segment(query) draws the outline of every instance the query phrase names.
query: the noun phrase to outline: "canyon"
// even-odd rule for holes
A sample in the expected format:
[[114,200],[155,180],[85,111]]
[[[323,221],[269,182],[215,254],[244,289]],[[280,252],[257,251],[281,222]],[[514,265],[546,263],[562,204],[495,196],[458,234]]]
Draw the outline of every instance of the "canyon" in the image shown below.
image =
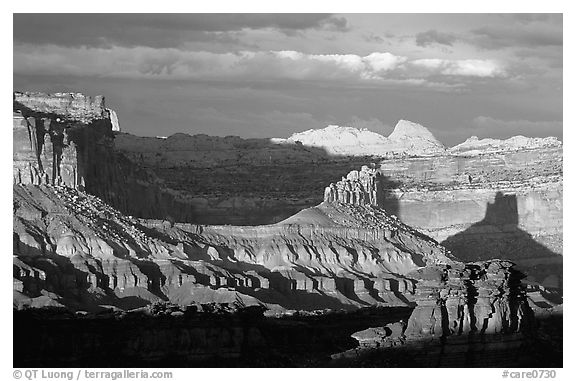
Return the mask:
[[[563,191],[562,144],[555,138],[472,139],[461,145],[425,157],[391,152],[385,156],[345,156],[323,148],[320,140],[316,146],[306,146],[300,142],[289,143],[287,138],[280,144],[264,139],[243,140],[239,138],[178,135],[164,139],[135,137],[128,134],[116,135],[116,148],[136,163],[157,175],[176,198],[187,205],[197,223],[211,224],[259,225],[279,222],[305,208],[315,206],[324,200],[322,196],[327,184],[366,165],[379,173],[378,186],[383,190],[376,204],[406,223],[447,246],[456,257],[466,261],[496,258],[514,259],[529,275],[529,280],[539,282],[556,289],[562,289],[562,203]],[[326,130],[316,133],[306,132],[308,136],[325,136]],[[356,135],[362,135],[362,131],[356,130]]]
[[[71,313],[81,327],[103,312],[128,323],[132,315],[154,320],[160,307],[198,328],[187,332],[179,354],[189,361],[203,361],[217,354],[205,353],[217,337],[228,337],[218,351],[242,357],[242,341],[251,348],[266,342],[257,338],[296,314],[320,314],[323,319],[379,308],[401,311],[406,320],[384,319],[388,326],[375,328],[383,319],[365,321],[366,326],[350,325],[344,332],[343,354],[329,361],[345,361],[368,349],[397,346],[423,351],[473,333],[482,340],[512,340],[501,348],[521,347],[535,333],[534,315],[556,314],[562,303],[562,147],[551,139],[489,144],[493,151],[481,152],[470,142],[455,155],[443,147],[424,126],[402,120],[383,144],[385,148],[359,156],[344,149],[329,149],[311,137],[324,136],[329,130],[281,139],[249,139],[179,134],[164,138],[135,137],[120,131],[117,114],[106,107],[104,97],[88,97],[78,93],[14,93],[13,139],[13,302],[16,314],[38,309]],[[166,353],[163,322],[146,343],[124,337],[129,348],[144,344],[142,356]],[[221,310],[229,314],[229,329],[198,322]],[[44,337],[36,353],[51,353],[48,322],[36,336]],[[273,328],[237,320],[245,311],[258,311],[253,315]],[[109,351],[105,339],[98,344],[89,350]],[[350,334],[362,348],[353,350]],[[28,365],[37,360],[22,355]],[[524,282],[518,268],[529,276]],[[366,130],[351,135],[366,136]],[[357,333],[369,328],[369,335]]]

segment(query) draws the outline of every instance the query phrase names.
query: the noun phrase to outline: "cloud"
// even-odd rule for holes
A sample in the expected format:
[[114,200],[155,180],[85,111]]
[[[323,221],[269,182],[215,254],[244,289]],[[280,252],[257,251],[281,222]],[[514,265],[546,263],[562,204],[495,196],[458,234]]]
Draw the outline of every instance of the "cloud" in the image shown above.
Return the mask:
[[424,47],[434,44],[452,46],[454,42],[458,40],[458,37],[454,34],[450,33],[446,33],[440,32],[436,30],[427,30],[429,31],[418,33],[416,36],[416,45]]
[[520,48],[524,47],[533,48],[553,46],[554,47],[561,47],[563,44],[562,19],[561,15],[558,17],[552,17],[550,22],[543,23],[539,22],[524,23],[509,25],[488,26],[472,30],[471,35],[467,40],[468,42],[485,49]]
[[330,16],[330,17],[323,19],[319,24],[322,29],[330,30],[331,31],[346,32],[350,30],[347,20],[345,17]]
[[397,56],[390,53],[387,52],[383,53],[372,53],[364,58],[364,59],[375,73],[380,73],[395,69],[397,67],[407,61],[407,57]]
[[480,77],[499,77],[505,75],[504,65],[494,60],[481,60],[477,59],[459,60],[433,59],[420,59],[411,61],[411,65],[422,68],[441,75]]
[[541,13],[537,14],[529,13],[521,13],[517,14],[512,14],[512,18],[517,21],[523,24],[531,23],[536,22],[543,22],[556,21],[558,17],[562,16],[559,14],[551,14]]
[[287,33],[313,29],[343,32],[349,29],[347,18],[326,14],[283,14],[276,14],[14,14],[14,41],[18,43],[49,44],[74,47],[86,46],[91,47],[103,47],[120,46],[177,47],[191,41],[209,41],[220,42],[235,38],[233,32],[262,29],[275,29]]
[[372,33],[371,34],[362,36],[363,40],[369,43],[375,43],[382,44],[386,42],[383,38],[379,36]]
[[504,77],[506,73],[504,66],[493,60],[446,60],[433,58],[414,60],[387,52],[376,52],[363,56],[352,54],[311,54],[295,51],[245,51],[220,53],[204,51],[190,51],[173,48],[154,49],[149,47],[77,48],[47,45],[38,46],[25,44],[14,46],[14,74],[29,75],[61,75],[121,78],[184,80],[242,81],[263,80],[288,80],[319,81],[366,86],[387,86],[392,87],[407,86],[446,91],[461,90],[465,83],[458,79]]
[[534,136],[544,137],[551,136],[562,136],[562,121],[541,121],[519,120],[503,120],[485,116],[479,116],[473,119],[473,124],[477,129],[482,129],[485,136],[502,136],[509,137],[517,135]]

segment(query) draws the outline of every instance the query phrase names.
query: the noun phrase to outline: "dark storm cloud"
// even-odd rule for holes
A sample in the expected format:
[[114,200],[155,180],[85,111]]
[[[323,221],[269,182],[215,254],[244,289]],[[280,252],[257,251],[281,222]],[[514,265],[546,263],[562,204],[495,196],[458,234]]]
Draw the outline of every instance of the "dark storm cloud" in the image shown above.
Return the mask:
[[452,46],[454,42],[458,39],[457,36],[451,33],[446,33],[440,32],[436,30],[428,30],[428,31],[416,34],[416,45],[423,47],[435,44],[443,45]]
[[525,47],[534,48],[551,46],[560,47],[563,45],[563,39],[562,28],[563,20],[561,14],[537,15],[522,14],[520,15],[514,15],[513,19],[518,22],[510,25],[488,26],[475,29],[471,31],[472,36],[469,41],[479,47],[486,49],[499,49],[509,47]]
[[372,34],[362,36],[363,40],[370,43],[378,43],[380,44],[385,42],[385,40],[381,37],[372,33]]
[[557,14],[541,14],[525,13],[521,13],[519,14],[514,14],[513,13],[512,18],[522,23],[542,22],[546,22],[559,16],[561,15]]
[[47,44],[66,46],[94,46],[101,47],[113,45],[129,46],[172,47],[179,46],[188,41],[204,41],[213,40],[217,42],[232,43],[237,42],[233,33],[249,29],[258,29],[271,28],[286,32],[292,32],[310,29],[323,29],[333,31],[348,31],[347,19],[327,14],[14,14],[14,41],[22,43]]

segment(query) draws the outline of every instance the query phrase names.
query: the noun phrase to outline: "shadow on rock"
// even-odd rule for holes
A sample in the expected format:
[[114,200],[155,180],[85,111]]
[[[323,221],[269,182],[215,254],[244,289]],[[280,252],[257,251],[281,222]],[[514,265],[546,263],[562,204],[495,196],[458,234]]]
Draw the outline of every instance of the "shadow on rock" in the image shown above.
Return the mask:
[[488,204],[484,218],[467,229],[452,236],[441,242],[446,247],[459,259],[465,261],[476,261],[494,259],[507,259],[516,263],[519,270],[525,272],[528,276],[528,281],[536,281],[549,289],[562,289],[562,267],[563,259],[562,255],[555,253],[534,239],[530,234],[518,227],[519,220],[517,199],[516,195],[506,195],[501,192],[497,192],[493,203]]

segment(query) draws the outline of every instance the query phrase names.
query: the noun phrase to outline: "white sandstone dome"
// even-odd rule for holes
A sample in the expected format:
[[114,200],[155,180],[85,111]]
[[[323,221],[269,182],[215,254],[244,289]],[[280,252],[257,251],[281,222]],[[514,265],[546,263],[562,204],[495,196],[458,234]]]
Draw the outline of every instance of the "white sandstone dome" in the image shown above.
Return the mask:
[[305,146],[325,149],[327,153],[335,155],[358,156],[385,156],[390,154],[425,155],[433,155],[445,152],[445,148],[426,127],[409,121],[401,120],[396,126],[393,133],[388,137],[382,135],[364,128],[358,129],[353,127],[330,125],[322,129],[312,129],[294,134],[285,140],[279,139],[270,140],[278,144],[283,142],[290,143],[298,142]]
[[353,127],[330,125],[322,129],[312,129],[302,132],[294,134],[286,140],[293,143],[299,142],[306,146],[321,148],[325,149],[330,154],[357,155],[369,155],[378,152],[378,145],[387,145],[388,139],[380,134],[364,129],[358,129]]
[[400,144],[399,151],[404,151],[415,154],[425,154],[427,155],[443,153],[445,152],[445,148],[443,144],[435,138],[433,134],[425,127],[417,123],[405,120],[400,120],[396,125],[393,131],[388,138],[391,140]]

